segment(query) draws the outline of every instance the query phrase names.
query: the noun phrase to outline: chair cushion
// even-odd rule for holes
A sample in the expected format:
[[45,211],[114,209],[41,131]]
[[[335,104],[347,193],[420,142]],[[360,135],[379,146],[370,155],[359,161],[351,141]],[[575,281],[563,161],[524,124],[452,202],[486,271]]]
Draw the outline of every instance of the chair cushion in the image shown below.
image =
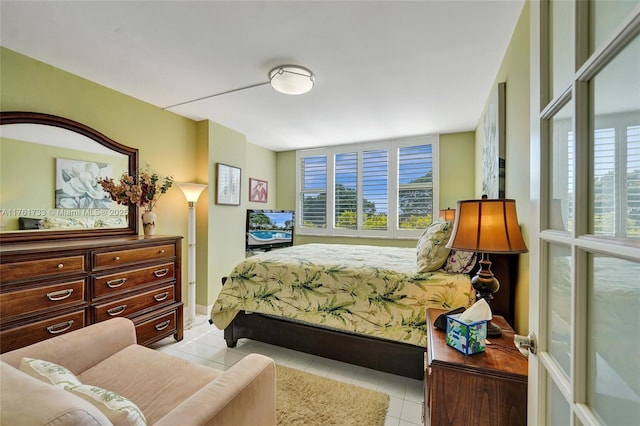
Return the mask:
[[82,383],[90,383],[115,392],[135,402],[145,416],[149,424],[154,424],[169,412],[222,373],[222,371],[172,356],[166,353],[138,345],[131,345],[106,359],[78,376]]
[[0,420],[0,424],[13,425],[28,425],[32,426],[45,425],[51,426],[76,425],[98,426],[112,424],[106,416],[93,405],[67,391],[30,376],[3,362],[0,362]]
[[46,382],[63,389],[69,386],[76,386],[82,384],[73,373],[66,368],[57,364],[47,361],[30,358],[22,358],[19,370],[35,378]]
[[144,415],[137,405],[130,400],[116,393],[96,386],[84,384],[68,387],[67,391],[84,399],[92,404],[106,415],[111,422],[116,426],[146,426],[146,419]]
[[65,389],[92,404],[102,412],[115,426],[142,426],[146,425],[145,417],[136,404],[116,393],[93,385],[83,385],[72,372],[62,366],[48,361],[29,358],[22,358],[19,370],[33,377],[58,387]]

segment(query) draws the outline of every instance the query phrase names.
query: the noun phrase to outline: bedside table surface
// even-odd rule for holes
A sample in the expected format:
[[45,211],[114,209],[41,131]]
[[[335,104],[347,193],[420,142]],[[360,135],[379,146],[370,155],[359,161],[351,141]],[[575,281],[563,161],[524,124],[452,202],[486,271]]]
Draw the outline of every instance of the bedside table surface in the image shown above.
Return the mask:
[[476,372],[480,371],[484,374],[494,374],[502,376],[509,376],[513,379],[527,381],[528,367],[527,358],[518,351],[514,344],[514,331],[501,316],[494,316],[492,321],[502,329],[503,335],[499,338],[486,339],[491,343],[486,345],[486,351],[470,355],[466,355],[451,347],[446,344],[446,332],[433,326],[435,319],[446,311],[435,309],[427,309],[428,335],[428,364],[433,365],[441,365]]

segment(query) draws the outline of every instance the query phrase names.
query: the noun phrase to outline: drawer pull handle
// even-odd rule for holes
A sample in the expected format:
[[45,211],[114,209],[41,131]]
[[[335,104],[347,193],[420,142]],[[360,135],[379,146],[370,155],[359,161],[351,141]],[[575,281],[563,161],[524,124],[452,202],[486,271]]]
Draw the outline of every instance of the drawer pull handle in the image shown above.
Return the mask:
[[111,316],[115,316],[119,315],[125,311],[127,306],[126,303],[125,305],[121,305],[107,310],[107,313]]
[[169,292],[167,291],[162,293],[154,295],[154,299],[159,302],[162,301],[166,300],[168,296]]
[[64,264],[62,263],[58,264],[57,267],[58,269],[62,269],[64,266]]
[[58,301],[63,300],[69,297],[73,293],[73,289],[67,289],[63,290],[47,293],[47,298],[52,301]]
[[153,273],[155,276],[156,277],[162,277],[167,275],[169,271],[168,267],[163,269],[159,270],[153,272]]
[[163,322],[156,325],[155,326],[155,327],[157,331],[161,331],[165,329],[169,326],[171,321],[169,320],[167,320]]
[[113,280],[107,281],[106,283],[109,288],[116,288],[122,286],[127,280],[126,276],[125,278],[121,278]]
[[115,261],[119,261],[120,259],[120,257],[118,256],[116,256],[112,259]]
[[164,254],[166,252],[164,251],[166,250],[163,249],[159,250],[160,255],[161,254]]
[[46,327],[47,331],[51,334],[57,334],[62,333],[70,329],[74,322],[74,320],[69,320],[64,322],[56,324]]

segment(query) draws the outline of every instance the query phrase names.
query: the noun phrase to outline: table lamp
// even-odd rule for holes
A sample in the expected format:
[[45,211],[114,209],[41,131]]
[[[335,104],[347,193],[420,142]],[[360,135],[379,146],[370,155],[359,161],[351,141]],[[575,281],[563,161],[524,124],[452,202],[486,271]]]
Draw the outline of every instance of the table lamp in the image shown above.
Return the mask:
[[454,209],[446,208],[448,209],[439,210],[439,218],[441,218],[447,221],[449,221],[453,222],[455,218],[455,214],[456,210]]
[[[517,216],[515,200],[511,199],[487,199],[486,195],[480,200],[466,200],[458,201],[452,234],[446,246],[453,249],[477,252],[481,254],[480,269],[476,276],[472,278],[472,285],[476,292],[476,299],[484,299],[490,304],[494,294],[499,290],[500,284],[491,271],[491,262],[488,254],[511,254],[524,253],[528,251],[521,234]],[[498,337],[502,335],[501,328],[489,321],[487,325],[487,337]]]

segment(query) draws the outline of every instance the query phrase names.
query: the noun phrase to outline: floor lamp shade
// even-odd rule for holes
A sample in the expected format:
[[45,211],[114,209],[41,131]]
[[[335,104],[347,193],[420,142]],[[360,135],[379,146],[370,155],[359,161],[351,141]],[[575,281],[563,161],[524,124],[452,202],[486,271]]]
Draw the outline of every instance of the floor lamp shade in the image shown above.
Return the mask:
[[196,316],[196,311],[195,307],[196,301],[196,232],[195,209],[197,200],[202,192],[208,186],[204,184],[190,183],[177,183],[183,192],[188,203],[189,210],[188,231],[188,299],[187,326],[193,326]]

